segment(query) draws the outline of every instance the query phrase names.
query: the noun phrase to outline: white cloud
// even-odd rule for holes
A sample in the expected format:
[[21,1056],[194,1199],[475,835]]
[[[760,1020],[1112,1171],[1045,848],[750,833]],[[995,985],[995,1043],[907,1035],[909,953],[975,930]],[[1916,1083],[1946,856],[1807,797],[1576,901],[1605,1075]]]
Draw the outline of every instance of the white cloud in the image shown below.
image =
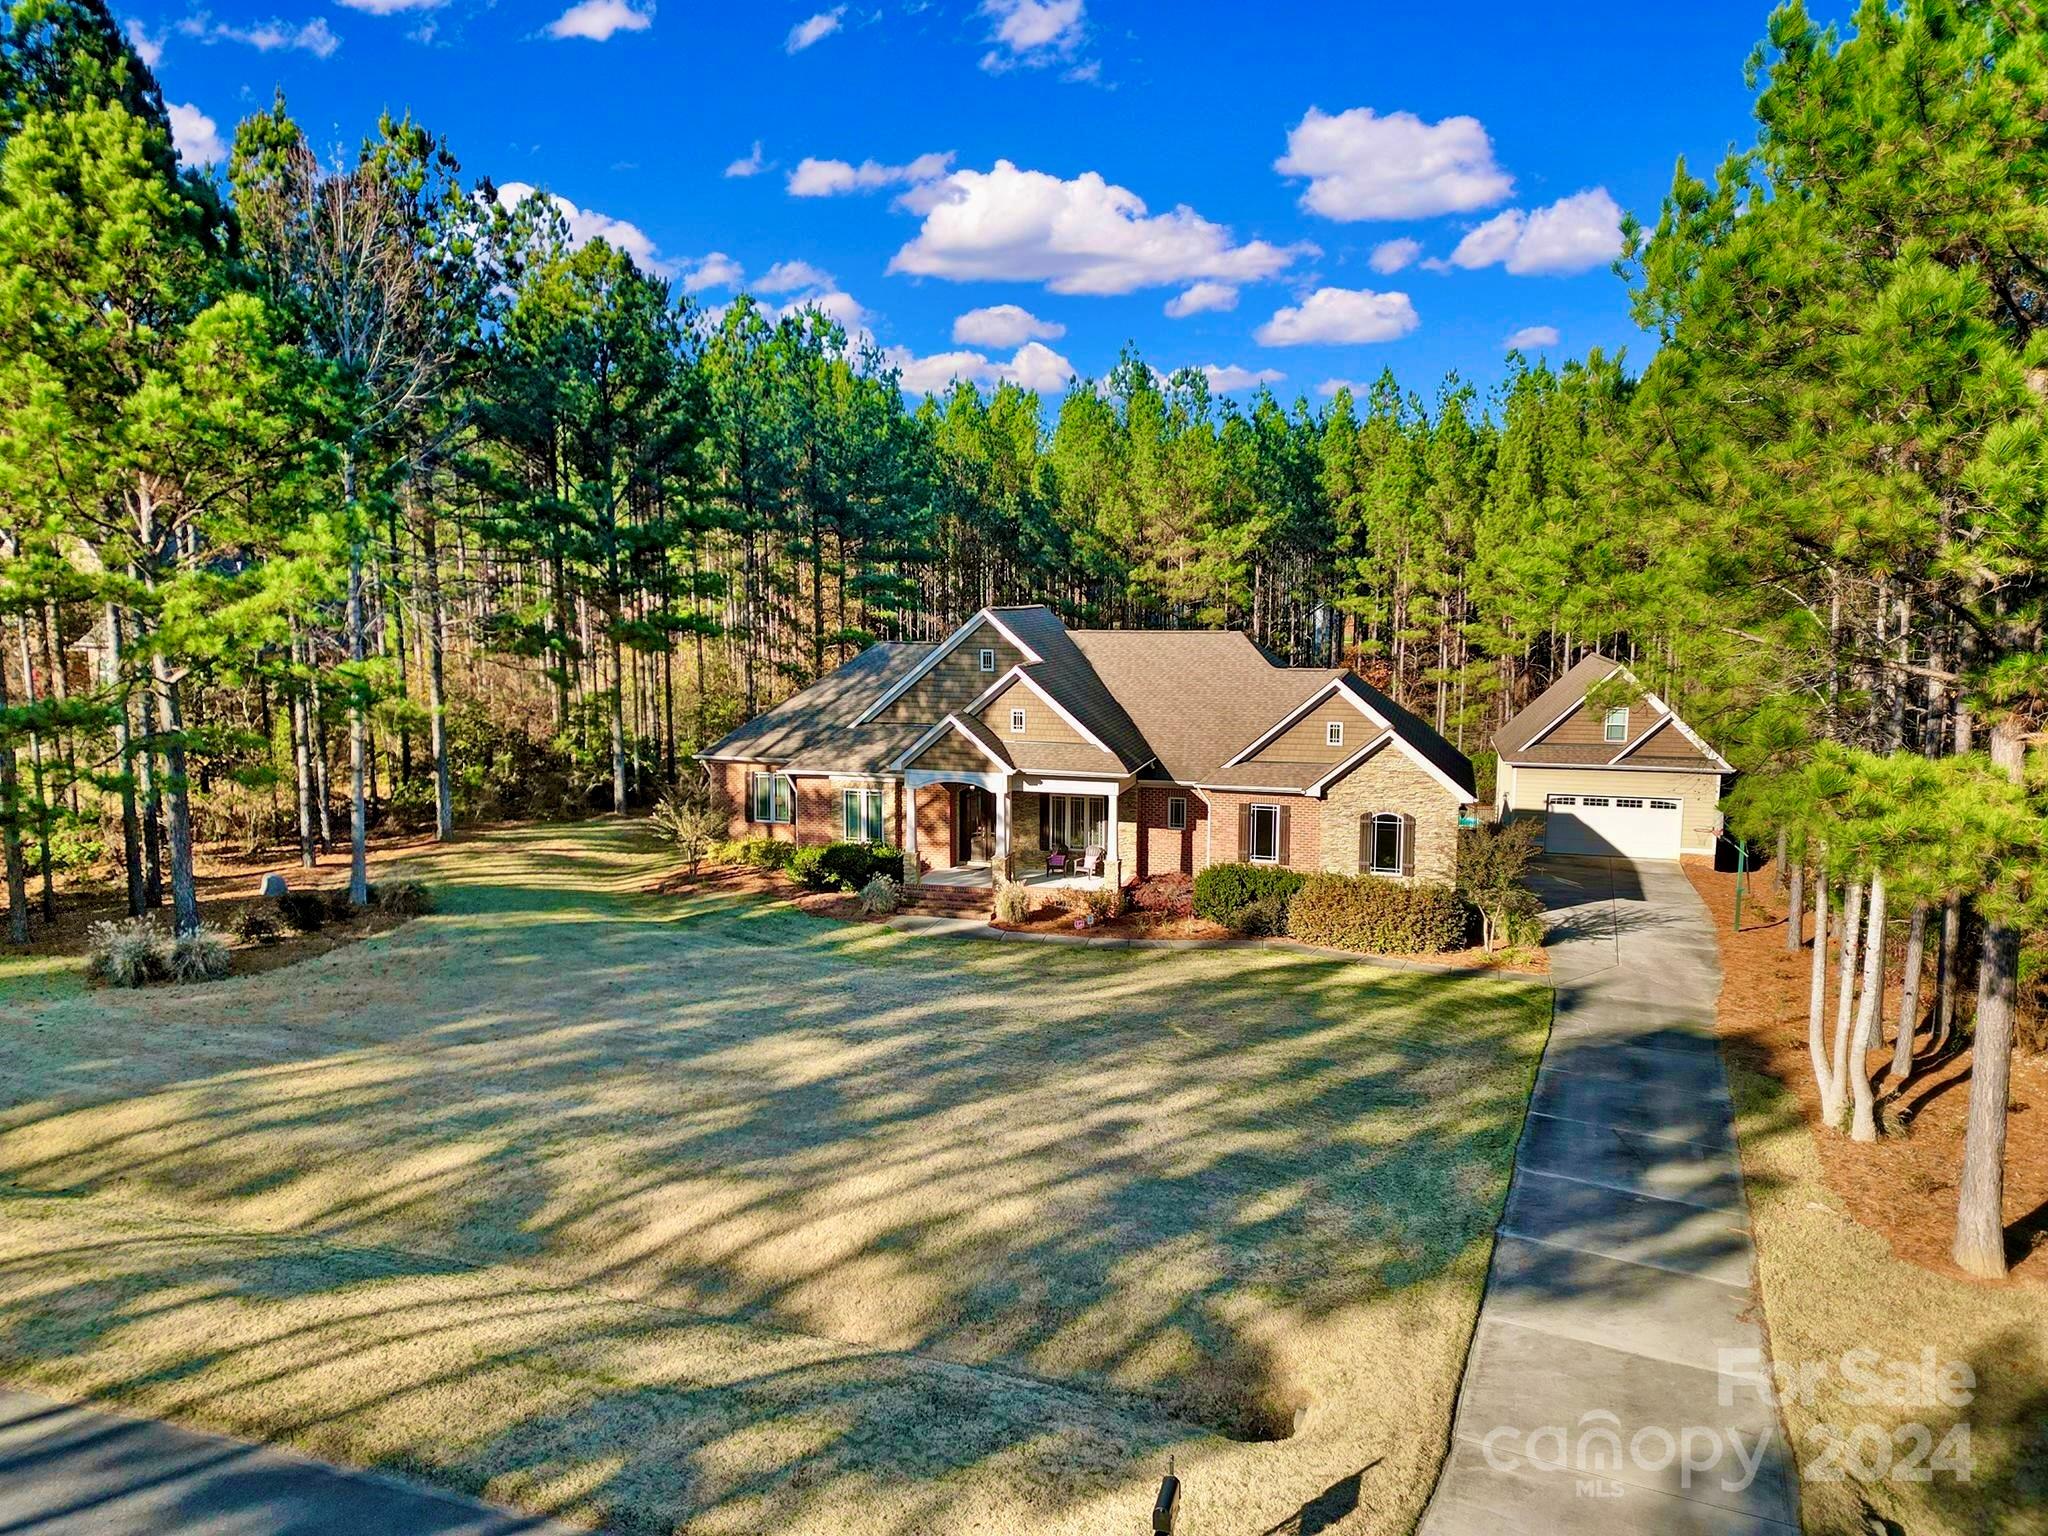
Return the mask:
[[1337,221],[1425,217],[1480,208],[1500,201],[1513,193],[1513,180],[1495,163],[1490,140],[1481,122],[1470,116],[1450,117],[1432,125],[1403,110],[1381,117],[1369,108],[1355,108],[1332,116],[1313,106],[1288,136],[1288,152],[1274,163],[1281,174],[1310,178],[1300,201],[1305,209]]
[[564,220],[572,244],[580,246],[593,239],[600,239],[631,256],[641,270],[663,277],[674,277],[678,270],[675,263],[660,256],[652,239],[634,224],[579,207],[563,197],[539,191],[528,183],[508,182],[497,187],[500,206],[511,208],[536,195],[548,200]]
[[816,14],[790,28],[784,49],[791,54],[804,50],[840,29],[846,7],[842,5]]
[[898,370],[901,386],[907,392],[926,395],[942,392],[958,379],[981,385],[1009,382],[1032,392],[1049,393],[1063,390],[1076,371],[1067,358],[1034,340],[1020,347],[1007,362],[992,359],[982,352],[970,350],[951,351],[920,358],[903,347],[889,348],[884,357]]
[[1042,320],[1018,305],[1003,304],[970,310],[957,317],[952,326],[951,337],[954,342],[969,345],[1001,348],[1018,346],[1029,341],[1058,339],[1066,333],[1064,324]]
[[1316,393],[1325,398],[1334,396],[1341,391],[1348,391],[1354,396],[1364,396],[1370,391],[1371,385],[1368,381],[1339,378],[1330,378],[1322,381],[1316,386]]
[[856,166],[845,161],[805,157],[788,177],[787,190],[791,196],[818,197],[874,190],[893,185],[919,186],[949,175],[954,157],[951,151],[925,153],[902,165],[888,165],[869,159]]
[[1206,378],[1212,391],[1218,393],[1233,393],[1281,381],[1286,377],[1283,372],[1271,369],[1252,370],[1238,365],[1203,364],[1199,370]]
[[191,104],[166,103],[173,141],[180,159],[191,166],[226,162],[230,148],[219,136],[216,121]]
[[762,141],[756,140],[753,144],[749,155],[734,160],[728,164],[723,173],[727,178],[745,178],[758,174],[765,168]]
[[850,344],[857,346],[866,337],[866,325],[871,313],[848,293],[841,289],[833,288],[804,294],[781,306],[766,305],[763,309],[773,321],[809,310],[819,311],[836,321],[847,331]]
[[1450,257],[1450,264],[1470,270],[1503,263],[1507,271],[1518,275],[1556,275],[1583,271],[1613,260],[1621,251],[1621,210],[1603,186],[1582,191],[1529,213],[1511,208],[1467,232]]
[[993,46],[980,60],[983,70],[1000,71],[1020,65],[1036,67],[1070,56],[1085,34],[1083,0],[983,0],[982,13],[994,19]]
[[292,23],[274,19],[241,27],[212,21],[209,13],[199,12],[177,22],[177,31],[208,44],[226,41],[243,44],[264,52],[283,50],[304,51],[324,60],[340,47],[340,39],[332,32],[324,18],[318,17],[303,23]]
[[1533,325],[1519,328],[1506,337],[1503,344],[1505,349],[1520,350],[1556,346],[1560,340],[1560,332],[1556,327],[1547,325]]
[[130,46],[144,66],[154,71],[162,59],[163,45],[161,37],[151,37],[140,18],[129,17],[124,21],[124,30]]
[[1205,278],[1238,284],[1271,276],[1313,246],[1282,248],[1260,240],[1235,245],[1229,228],[1204,219],[1183,204],[1167,214],[1148,215],[1142,199],[1091,171],[1069,181],[999,160],[989,172],[962,170],[917,191],[924,222],[918,234],[895,254],[888,271],[956,280],[1044,281],[1055,293],[1114,294]]
[[1399,238],[1380,243],[1374,248],[1368,262],[1377,273],[1390,275],[1404,269],[1418,257],[1423,249],[1420,242],[1410,238]]
[[343,7],[374,15],[390,15],[408,11],[437,9],[446,4],[449,0],[337,0]]
[[1254,335],[1260,345],[1281,346],[1309,344],[1360,344],[1392,340],[1415,330],[1420,322],[1407,293],[1322,287],[1296,306],[1281,307]]
[[622,31],[635,32],[649,29],[655,12],[654,4],[649,3],[644,10],[635,8],[625,0],[580,0],[547,26],[548,35],[557,39],[580,39],[601,42]]
[[1196,283],[1167,301],[1163,311],[1169,318],[1182,318],[1199,313],[1235,310],[1238,300],[1238,289],[1230,284],[1210,281]]
[[685,292],[694,294],[713,288],[737,288],[745,281],[742,266],[723,252],[713,251],[684,268],[681,279]]
[[774,264],[752,284],[754,292],[765,294],[781,293],[808,288],[826,289],[834,286],[835,280],[831,274],[804,260],[785,260]]

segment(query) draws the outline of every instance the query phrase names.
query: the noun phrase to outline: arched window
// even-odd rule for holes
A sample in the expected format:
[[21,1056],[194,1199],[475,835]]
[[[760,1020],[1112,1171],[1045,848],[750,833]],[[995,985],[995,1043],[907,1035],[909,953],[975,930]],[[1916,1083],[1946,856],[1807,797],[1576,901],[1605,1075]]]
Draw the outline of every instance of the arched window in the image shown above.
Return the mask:
[[1368,872],[1377,875],[1402,875],[1405,868],[1405,818],[1397,813],[1383,812],[1373,814],[1369,819],[1367,829]]

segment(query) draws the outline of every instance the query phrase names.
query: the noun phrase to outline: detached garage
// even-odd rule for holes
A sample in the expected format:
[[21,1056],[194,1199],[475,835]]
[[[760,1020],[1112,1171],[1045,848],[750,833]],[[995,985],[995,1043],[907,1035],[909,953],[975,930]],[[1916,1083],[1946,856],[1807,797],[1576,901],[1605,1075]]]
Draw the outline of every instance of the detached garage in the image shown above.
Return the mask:
[[1586,657],[1495,734],[1499,760],[1495,805],[1502,818],[1539,820],[1546,852],[1672,861],[1686,853],[1712,855],[1721,824],[1718,806],[1729,764],[1619,664],[1597,654]]

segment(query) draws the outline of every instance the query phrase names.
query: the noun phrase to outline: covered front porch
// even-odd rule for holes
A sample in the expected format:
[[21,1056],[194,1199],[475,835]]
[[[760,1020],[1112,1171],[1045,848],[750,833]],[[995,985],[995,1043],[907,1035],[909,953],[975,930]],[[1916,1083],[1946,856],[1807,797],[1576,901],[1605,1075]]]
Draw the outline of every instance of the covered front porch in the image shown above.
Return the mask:
[[[1107,780],[1064,781],[1026,775],[1015,770],[982,772],[948,768],[905,769],[904,847],[928,885],[988,889],[1001,878],[1047,889],[1098,887],[1122,882],[1117,833],[1121,784]],[[1097,874],[1081,874],[1089,849],[1100,849]]]

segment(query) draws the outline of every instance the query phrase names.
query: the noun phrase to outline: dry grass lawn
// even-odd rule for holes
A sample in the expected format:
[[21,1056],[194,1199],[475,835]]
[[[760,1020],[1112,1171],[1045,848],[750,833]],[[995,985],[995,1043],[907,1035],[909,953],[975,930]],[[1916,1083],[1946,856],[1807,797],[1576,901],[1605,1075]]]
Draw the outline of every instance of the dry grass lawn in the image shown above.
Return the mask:
[[0,1377],[431,1477],[508,1503],[632,1531],[1126,1533],[1140,1528],[1169,1454],[1187,1480],[1186,1533],[1405,1532],[1433,1482],[1550,1004],[1548,987],[1503,977],[1408,974],[1265,951],[1135,952],[916,940],[876,926],[835,924],[758,897],[650,895],[672,868],[621,824],[603,823],[485,834],[419,863],[442,897],[438,915],[288,968],[198,988],[87,992],[39,961],[0,978]]

